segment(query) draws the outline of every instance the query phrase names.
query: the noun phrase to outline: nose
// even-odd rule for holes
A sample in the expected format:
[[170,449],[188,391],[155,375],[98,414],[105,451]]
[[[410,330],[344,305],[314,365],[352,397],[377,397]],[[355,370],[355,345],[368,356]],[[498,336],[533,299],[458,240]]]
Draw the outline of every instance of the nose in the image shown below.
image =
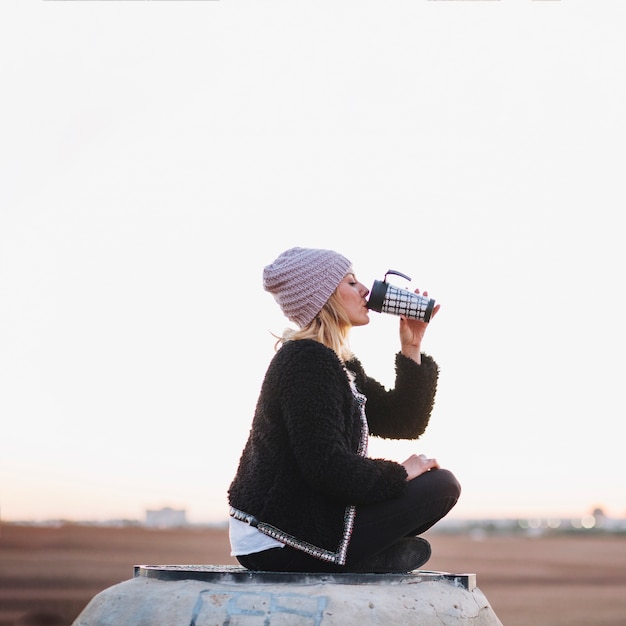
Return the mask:
[[361,293],[364,298],[369,294],[369,290],[366,286],[361,283],[360,285],[361,289]]

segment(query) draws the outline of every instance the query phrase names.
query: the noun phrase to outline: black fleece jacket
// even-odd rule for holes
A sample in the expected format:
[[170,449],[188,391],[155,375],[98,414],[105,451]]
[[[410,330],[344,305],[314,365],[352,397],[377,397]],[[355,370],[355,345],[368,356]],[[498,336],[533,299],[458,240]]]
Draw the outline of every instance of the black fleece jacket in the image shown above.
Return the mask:
[[[377,502],[400,496],[405,488],[407,472],[398,462],[362,457],[357,453],[361,430],[360,412],[342,364],[334,351],[313,340],[288,341],[279,349],[271,362],[264,378],[248,440],[241,457],[237,473],[229,488],[229,502],[231,506],[300,540],[333,552],[342,538],[345,508],[350,505],[360,505]],[[371,435],[396,439],[417,439],[425,431],[433,407],[439,369],[431,357],[423,354],[421,365],[399,353],[396,357],[396,377],[394,389],[388,390],[367,375],[357,358],[345,364],[355,375],[356,389],[367,397],[366,414]]]

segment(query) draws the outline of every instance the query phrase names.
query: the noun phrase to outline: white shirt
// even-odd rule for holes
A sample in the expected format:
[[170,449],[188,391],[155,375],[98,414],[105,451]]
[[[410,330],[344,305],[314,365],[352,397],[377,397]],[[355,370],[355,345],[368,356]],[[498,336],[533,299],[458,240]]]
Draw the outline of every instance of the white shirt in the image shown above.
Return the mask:
[[231,556],[245,555],[260,552],[272,548],[278,547],[283,548],[284,544],[266,535],[247,523],[231,517],[229,521],[229,535],[231,547]]

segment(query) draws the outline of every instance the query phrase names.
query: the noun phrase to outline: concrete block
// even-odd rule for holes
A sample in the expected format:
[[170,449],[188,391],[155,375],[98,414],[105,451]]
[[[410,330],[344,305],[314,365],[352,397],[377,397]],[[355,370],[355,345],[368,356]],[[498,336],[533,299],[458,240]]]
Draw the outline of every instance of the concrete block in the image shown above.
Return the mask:
[[386,626],[394,625],[409,626],[502,626],[482,592],[475,585],[475,575],[423,571],[419,570],[408,574],[321,574],[253,572],[233,566],[137,566],[134,578],[113,586],[96,595],[75,621],[73,626]]

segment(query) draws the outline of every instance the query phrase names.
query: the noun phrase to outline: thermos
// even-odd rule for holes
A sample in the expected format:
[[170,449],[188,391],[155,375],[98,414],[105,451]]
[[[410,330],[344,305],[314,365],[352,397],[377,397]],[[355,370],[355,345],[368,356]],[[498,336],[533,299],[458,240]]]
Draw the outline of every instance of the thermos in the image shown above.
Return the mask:
[[400,276],[410,281],[411,278],[395,270],[389,270],[385,273],[383,281],[375,280],[373,284],[367,306],[373,311],[391,314],[429,322],[435,305],[435,300],[393,285],[387,282],[387,275],[392,274]]

